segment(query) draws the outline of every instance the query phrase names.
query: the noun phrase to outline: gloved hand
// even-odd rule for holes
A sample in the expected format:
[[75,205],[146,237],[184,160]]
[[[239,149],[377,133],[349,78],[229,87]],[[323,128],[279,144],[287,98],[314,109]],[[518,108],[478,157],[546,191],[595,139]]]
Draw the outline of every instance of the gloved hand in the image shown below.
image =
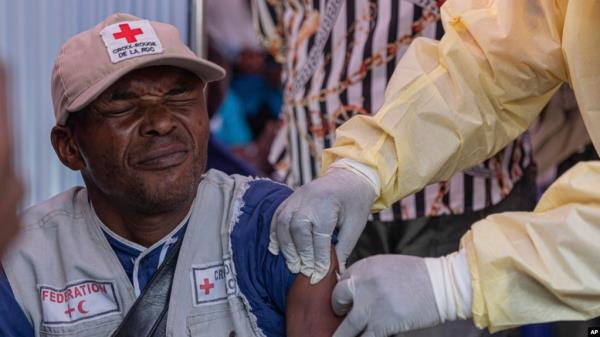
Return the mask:
[[332,297],[332,307],[338,315],[348,314],[335,332],[334,337],[353,337],[359,335],[363,337],[386,337],[402,332],[434,326],[449,320],[460,318],[465,319],[471,316],[472,289],[466,255],[463,251],[440,258],[430,259],[399,255],[378,255],[358,261],[345,272],[334,290]]
[[303,186],[293,193],[277,210],[271,224],[270,242],[269,249],[271,253],[276,254],[281,250],[287,262],[289,270],[295,273],[301,272],[311,278],[311,284],[317,283],[324,277],[329,269],[330,259],[331,236],[335,228],[339,227],[338,240],[336,250],[340,271],[344,270],[345,263],[365,226],[371,207],[377,196],[378,192],[364,175],[350,168],[334,167],[321,177]]

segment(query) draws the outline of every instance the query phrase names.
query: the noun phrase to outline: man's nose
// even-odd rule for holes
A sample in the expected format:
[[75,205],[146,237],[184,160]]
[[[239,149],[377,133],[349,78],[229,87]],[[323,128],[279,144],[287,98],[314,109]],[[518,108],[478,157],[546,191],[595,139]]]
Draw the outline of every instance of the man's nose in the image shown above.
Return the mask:
[[171,111],[167,108],[160,105],[146,107],[144,110],[142,118],[143,118],[142,124],[140,130],[141,136],[161,136],[166,135],[173,131],[176,127],[176,121]]

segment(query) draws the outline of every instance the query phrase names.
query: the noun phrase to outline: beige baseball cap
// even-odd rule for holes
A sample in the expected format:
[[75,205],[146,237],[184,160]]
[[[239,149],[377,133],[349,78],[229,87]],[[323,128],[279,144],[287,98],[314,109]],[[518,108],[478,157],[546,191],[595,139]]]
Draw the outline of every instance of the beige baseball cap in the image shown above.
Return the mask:
[[55,62],[52,75],[52,95],[55,117],[58,125],[64,125],[68,119],[69,113],[79,111],[96,99],[101,93],[123,76],[133,70],[149,66],[166,65],[182,68],[190,71],[206,82],[218,80],[224,77],[225,71],[218,65],[196,56],[183,42],[176,27],[172,25],[159,22],[145,20],[128,14],[118,13],[110,16],[90,30],[81,33],[71,38],[63,45]]

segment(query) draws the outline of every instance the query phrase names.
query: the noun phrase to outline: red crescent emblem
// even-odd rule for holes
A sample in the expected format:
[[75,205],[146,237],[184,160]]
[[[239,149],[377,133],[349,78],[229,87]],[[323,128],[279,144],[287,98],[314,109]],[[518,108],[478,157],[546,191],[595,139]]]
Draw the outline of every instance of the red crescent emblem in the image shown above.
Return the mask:
[[77,306],[78,311],[82,314],[86,314],[89,312],[85,310],[84,311],[83,305],[86,301],[87,300],[82,300],[82,302],[81,300]]

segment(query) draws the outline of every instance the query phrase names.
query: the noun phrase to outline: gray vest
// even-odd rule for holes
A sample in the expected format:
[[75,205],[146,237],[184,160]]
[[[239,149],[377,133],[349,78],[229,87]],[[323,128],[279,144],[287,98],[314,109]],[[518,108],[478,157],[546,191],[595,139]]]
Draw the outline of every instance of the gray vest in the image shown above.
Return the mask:
[[[101,337],[109,336],[119,324],[135,300],[133,288],[123,268],[99,227],[98,220],[90,206],[85,188],[74,188],[26,211],[23,218],[24,228],[20,238],[2,262],[16,299],[34,327],[36,336],[72,336]],[[245,298],[237,286],[229,238],[231,230],[236,223],[243,203],[243,195],[248,186],[249,178],[238,176],[228,176],[212,169],[206,174],[199,187],[177,263],[172,289],[167,322],[167,336],[263,336]]]

